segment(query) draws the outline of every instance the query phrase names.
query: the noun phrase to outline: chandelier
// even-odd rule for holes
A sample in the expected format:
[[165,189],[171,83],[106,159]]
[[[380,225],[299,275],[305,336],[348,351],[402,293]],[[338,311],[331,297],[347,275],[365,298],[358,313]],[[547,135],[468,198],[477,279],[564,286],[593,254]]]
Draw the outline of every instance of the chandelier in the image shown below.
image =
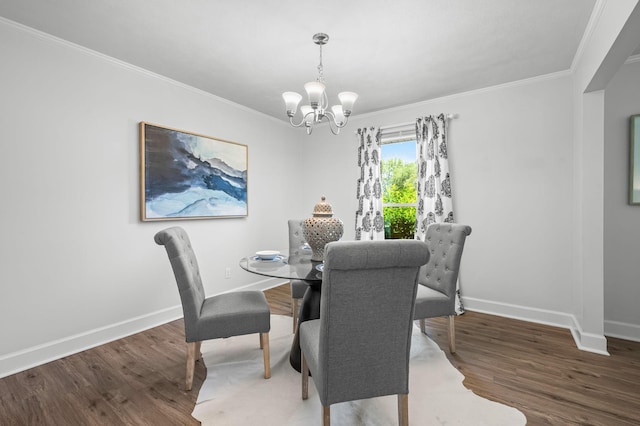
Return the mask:
[[304,87],[308,97],[309,104],[300,107],[302,117],[300,122],[296,124],[294,120],[297,110],[298,105],[302,99],[301,95],[295,92],[285,92],[282,94],[286,107],[286,113],[290,120],[290,124],[294,127],[306,126],[307,134],[311,134],[313,129],[313,125],[321,122],[325,119],[328,121],[331,132],[335,135],[339,134],[340,129],[346,125],[354,104],[358,96],[355,92],[342,92],[338,94],[341,105],[334,105],[329,109],[328,97],[325,91],[325,83],[323,74],[322,53],[322,46],[328,43],[329,35],[322,33],[318,33],[313,36],[314,43],[318,45],[320,50],[320,61],[318,67],[318,78],[314,81],[306,83]]

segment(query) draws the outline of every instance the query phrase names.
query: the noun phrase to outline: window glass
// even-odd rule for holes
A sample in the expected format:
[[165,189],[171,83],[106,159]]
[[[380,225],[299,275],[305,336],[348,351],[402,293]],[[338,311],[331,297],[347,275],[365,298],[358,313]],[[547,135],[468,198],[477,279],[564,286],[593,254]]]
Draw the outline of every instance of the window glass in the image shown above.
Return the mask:
[[383,192],[383,212],[385,223],[385,239],[413,239],[414,235],[416,216],[416,181],[417,175],[416,152],[416,139],[383,144],[381,150],[381,176]]

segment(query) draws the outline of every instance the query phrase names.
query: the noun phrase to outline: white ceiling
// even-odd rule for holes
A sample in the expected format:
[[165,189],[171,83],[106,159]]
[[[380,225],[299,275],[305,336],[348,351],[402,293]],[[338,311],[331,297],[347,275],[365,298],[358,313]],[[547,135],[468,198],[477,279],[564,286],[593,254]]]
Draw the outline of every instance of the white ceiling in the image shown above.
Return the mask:
[[303,84],[316,78],[319,52],[312,40],[313,33],[326,32],[331,40],[323,49],[324,74],[331,103],[336,102],[338,91],[356,91],[360,96],[354,108],[355,115],[570,69],[597,0],[327,0],[320,2],[293,0],[101,0],[0,0],[0,16],[42,31],[219,96],[280,119],[285,119],[281,93],[289,90],[304,93]]

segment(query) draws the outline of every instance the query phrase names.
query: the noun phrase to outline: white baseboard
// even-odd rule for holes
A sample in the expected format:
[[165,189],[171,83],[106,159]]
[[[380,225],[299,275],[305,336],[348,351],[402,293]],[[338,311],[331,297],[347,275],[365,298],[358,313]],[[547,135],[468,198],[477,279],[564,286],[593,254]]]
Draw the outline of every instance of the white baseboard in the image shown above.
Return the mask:
[[[0,356],[0,378],[4,377],[122,338],[175,320],[182,317],[182,309],[179,305],[115,324],[96,329],[15,352]],[[468,310],[569,329],[579,349],[600,354],[607,355],[606,337],[584,332],[573,315],[557,312],[466,297],[463,297],[464,306]],[[605,321],[605,335],[640,342],[640,326],[612,321]],[[278,286],[288,281],[277,279],[265,279],[234,290],[264,290]]]
[[592,333],[587,333],[583,331],[581,326],[575,317],[572,315],[573,325],[569,327],[577,347],[581,350],[608,356],[606,336]]
[[289,280],[285,280],[277,278],[266,278],[260,281],[254,282],[245,286],[232,290],[230,291],[249,290],[257,290],[262,291],[270,289],[281,285],[289,282]]
[[575,316],[565,313],[516,305],[490,301],[466,297],[462,298],[465,309],[473,311],[479,312],[547,325],[569,329],[573,337],[577,347],[582,350],[603,355],[608,355],[605,335],[598,335],[590,333],[585,333],[581,328]]
[[125,337],[166,323],[183,317],[182,306],[175,306],[166,309],[111,325],[88,331],[4,355],[0,357],[0,378],[8,376],[85,350]]
[[640,326],[632,324],[625,323],[613,321],[609,321],[605,320],[604,327],[605,335],[608,336],[636,342],[640,342]]
[[[42,344],[4,355],[0,357],[0,378],[6,377],[13,374],[104,344],[182,318],[183,314],[182,307],[179,305],[118,323]],[[287,281],[275,279],[265,279],[234,290],[265,290],[280,285]]]

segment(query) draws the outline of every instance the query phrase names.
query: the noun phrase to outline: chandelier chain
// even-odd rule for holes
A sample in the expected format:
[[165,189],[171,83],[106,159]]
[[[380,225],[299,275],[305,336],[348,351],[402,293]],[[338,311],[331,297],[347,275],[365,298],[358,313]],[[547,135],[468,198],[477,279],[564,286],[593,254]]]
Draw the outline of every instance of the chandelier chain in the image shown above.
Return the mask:
[[318,67],[317,67],[319,75],[317,81],[324,83],[323,68],[322,48],[322,44],[319,44],[319,62],[320,60]]

